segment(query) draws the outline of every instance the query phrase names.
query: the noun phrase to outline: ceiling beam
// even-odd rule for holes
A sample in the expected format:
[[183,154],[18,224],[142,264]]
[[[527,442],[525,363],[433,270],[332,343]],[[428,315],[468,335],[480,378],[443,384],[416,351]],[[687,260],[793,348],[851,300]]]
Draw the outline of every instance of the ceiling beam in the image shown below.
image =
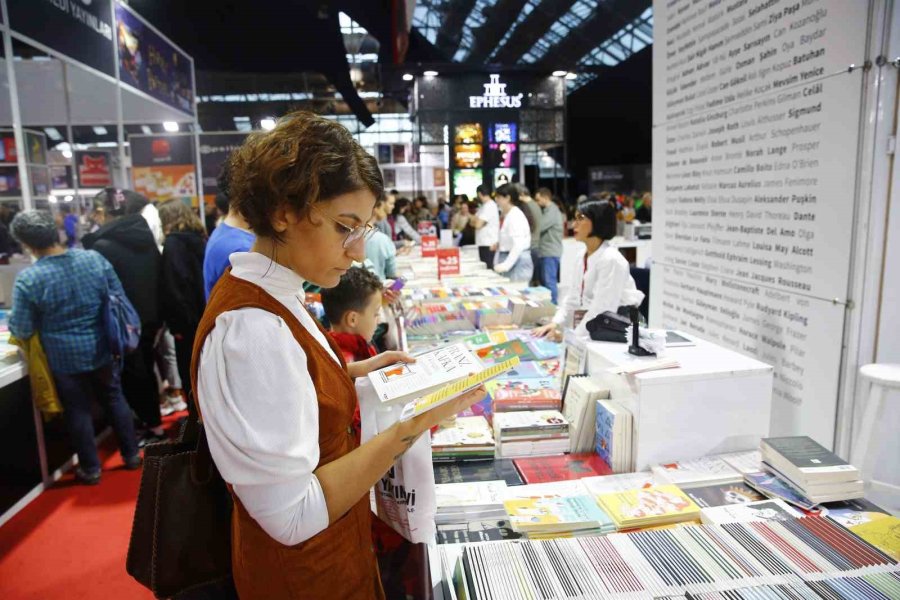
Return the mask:
[[475,4],[475,0],[454,0],[449,6],[437,35],[436,44],[437,50],[447,57],[447,60],[451,60],[459,46],[462,35],[463,27],[467,18],[471,12]]
[[538,39],[545,34],[554,23],[574,4],[575,0],[566,0],[551,2],[544,0],[531,11],[512,33],[510,37],[491,61],[500,64],[509,65],[517,63],[522,56],[534,43]]
[[541,67],[550,68],[559,65],[573,65],[589,52],[604,42],[625,26],[641,15],[649,6],[650,2],[638,2],[634,0],[609,0],[598,5],[598,10],[543,56],[536,64]]
[[483,63],[493,50],[508,28],[525,4],[526,0],[499,0],[494,6],[483,11],[486,20],[482,26],[473,31],[473,46],[467,62],[474,63]]

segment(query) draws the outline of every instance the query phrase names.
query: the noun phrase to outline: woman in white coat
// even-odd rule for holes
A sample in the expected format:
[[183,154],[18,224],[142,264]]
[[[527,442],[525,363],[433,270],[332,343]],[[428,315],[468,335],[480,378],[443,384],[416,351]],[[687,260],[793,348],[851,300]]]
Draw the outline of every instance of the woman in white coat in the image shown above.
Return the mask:
[[538,336],[560,337],[561,328],[576,322],[575,333],[587,337],[586,323],[605,311],[616,312],[620,306],[639,306],[645,296],[638,290],[630,273],[629,264],[616,247],[608,242],[616,234],[617,222],[615,207],[606,202],[591,202],[579,206],[574,223],[574,238],[580,242],[572,286],[563,298],[551,323],[535,329],[532,333]]
[[511,184],[504,184],[497,189],[496,201],[501,213],[501,223],[499,231],[499,238],[494,263],[494,270],[498,273],[504,274],[514,281],[530,281],[532,276],[534,267],[530,253],[531,239],[531,229],[516,186]]

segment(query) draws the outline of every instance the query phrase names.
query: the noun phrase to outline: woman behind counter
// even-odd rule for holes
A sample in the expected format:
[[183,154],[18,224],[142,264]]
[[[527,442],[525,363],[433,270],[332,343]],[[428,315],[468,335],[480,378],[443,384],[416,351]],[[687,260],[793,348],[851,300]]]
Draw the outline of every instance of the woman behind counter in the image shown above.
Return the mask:
[[559,337],[561,328],[575,319],[578,323],[575,330],[578,335],[587,336],[586,323],[605,311],[616,312],[620,306],[638,306],[643,300],[643,293],[637,289],[630,272],[629,264],[617,248],[608,242],[616,233],[617,223],[616,208],[607,202],[599,201],[582,204],[576,212],[574,224],[574,237],[580,243],[575,261],[576,268],[572,279],[574,283],[562,300],[551,323],[533,330],[534,335]]
[[383,181],[375,159],[366,153],[343,126],[310,113],[298,112],[281,119],[273,131],[253,133],[230,160],[231,200],[258,238],[250,252],[231,255],[232,267],[212,293],[196,337],[193,366],[197,393],[212,455],[235,500],[231,529],[234,582],[241,600],[311,598],[384,598],[372,546],[368,491],[424,431],[484,397],[483,387],[410,421],[397,424],[361,445],[350,426],[357,400],[352,379],[399,360],[411,363],[411,357],[394,351],[346,365],[339,351],[302,305],[304,280],[326,288],[335,286],[354,261],[363,261],[365,240],[376,199],[383,196]]

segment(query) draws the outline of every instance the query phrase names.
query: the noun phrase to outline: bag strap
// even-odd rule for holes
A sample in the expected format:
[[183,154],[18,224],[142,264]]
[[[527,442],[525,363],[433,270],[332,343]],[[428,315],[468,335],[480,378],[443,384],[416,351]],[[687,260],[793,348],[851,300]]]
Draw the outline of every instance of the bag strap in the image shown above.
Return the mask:
[[193,445],[194,449],[191,458],[191,465],[190,469],[192,482],[200,485],[208,483],[218,476],[218,472],[211,455],[205,430],[196,407],[196,402],[191,391],[188,404],[189,414],[181,430],[178,443],[189,447]]

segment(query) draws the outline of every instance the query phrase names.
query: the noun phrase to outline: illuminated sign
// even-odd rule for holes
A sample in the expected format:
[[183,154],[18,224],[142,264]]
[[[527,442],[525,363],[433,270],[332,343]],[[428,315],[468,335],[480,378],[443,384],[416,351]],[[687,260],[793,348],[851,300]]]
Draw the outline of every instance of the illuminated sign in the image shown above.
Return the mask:
[[499,74],[491,74],[489,83],[483,84],[484,92],[481,96],[469,96],[470,108],[520,108],[522,105],[522,99],[524,94],[508,95],[506,91],[507,84],[501,83]]

